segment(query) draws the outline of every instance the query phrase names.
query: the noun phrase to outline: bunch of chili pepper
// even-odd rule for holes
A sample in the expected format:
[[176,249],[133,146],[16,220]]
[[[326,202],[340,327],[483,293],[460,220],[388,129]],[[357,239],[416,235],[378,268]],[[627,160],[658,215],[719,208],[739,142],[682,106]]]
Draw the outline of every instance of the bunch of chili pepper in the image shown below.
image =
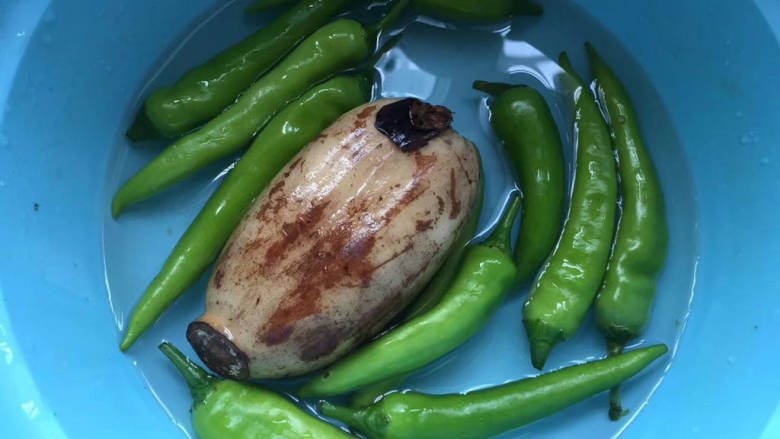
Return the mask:
[[[523,200],[513,196],[493,234],[481,244],[468,244],[478,225],[481,197],[448,260],[400,325],[333,366],[300,389],[303,396],[330,396],[359,390],[360,408],[350,409],[323,404],[321,412],[375,438],[484,438],[524,425],[607,389],[612,389],[610,416],[621,414],[618,386],[667,351],[663,344],[621,353],[627,343],[638,336],[648,320],[657,277],[663,266],[668,238],[662,191],[652,161],[643,143],[633,105],[617,77],[589,45],[587,46],[606,123],[596,100],[563,53],[559,62],[570,84],[578,148],[570,209],[561,229],[565,181],[561,139],[545,98],[529,87],[477,81],[473,87],[493,95],[491,123],[501,139],[518,174]],[[353,0],[305,0],[296,2],[274,22],[185,75],[171,87],[157,90],[150,96],[127,134],[133,140],[184,135],[120,188],[111,205],[115,217],[128,205],[153,195],[220,158],[238,151],[254,137],[253,143],[186,232],[135,309],[121,347],[125,350],[205,271],[256,196],[284,164],[339,115],[371,99],[371,82],[363,73],[332,76],[361,65],[374,53],[376,38],[395,22],[409,3],[422,12],[440,17],[478,21],[502,20],[518,14],[540,14],[542,8],[526,0],[492,0],[485,2],[422,0],[396,0],[381,21],[368,27],[348,18],[326,23]],[[477,333],[512,288],[539,271],[522,316],[531,344],[532,363],[541,370],[552,346],[573,336],[594,298],[598,325],[607,340],[609,358],[468,394],[431,396],[415,393],[386,393],[408,374],[450,352]],[[192,413],[196,432],[202,439],[222,437],[339,438],[352,436],[299,410],[290,400],[255,386],[216,379],[192,363],[166,342],[160,347],[184,376],[195,400]],[[514,253],[509,237],[522,204],[522,225]],[[246,12],[284,5],[294,0],[261,0]],[[618,191],[624,208],[616,224]],[[620,186],[612,152],[616,149]]]
[[[592,45],[586,47],[596,81],[597,100],[574,70],[565,53],[561,54],[559,63],[570,86],[570,95],[575,115],[574,128],[577,137],[576,164],[570,210],[558,237],[563,199],[563,166],[559,135],[550,111],[541,95],[528,87],[478,81],[473,86],[494,96],[491,121],[519,175],[524,198],[523,226],[518,239],[517,262],[521,281],[540,269],[524,308],[524,321],[531,348],[531,362],[540,370],[554,345],[576,334],[591,303],[595,306],[597,325],[606,337],[609,356],[619,354],[630,340],[637,338],[648,321],[658,276],[664,265],[668,236],[662,190],[651,158],[644,145],[635,111],[626,91],[611,69],[600,59]],[[610,417],[615,420],[622,414],[618,386],[611,391]],[[618,180],[621,209],[617,225]]]

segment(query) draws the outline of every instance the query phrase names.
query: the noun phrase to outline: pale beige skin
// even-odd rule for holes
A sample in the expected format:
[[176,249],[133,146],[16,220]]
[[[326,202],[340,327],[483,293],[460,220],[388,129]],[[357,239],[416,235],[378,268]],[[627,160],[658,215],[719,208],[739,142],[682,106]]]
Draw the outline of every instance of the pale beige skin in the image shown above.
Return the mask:
[[415,152],[404,152],[374,128],[375,112],[394,99],[370,103],[345,114],[305,148],[271,182],[236,229],[217,262],[208,286],[206,312],[197,321],[206,323],[229,340],[249,358],[249,378],[275,378],[305,374],[329,364],[348,353],[358,344],[379,331],[417,295],[441,264],[444,256],[467,218],[478,192],[479,160],[473,145],[453,130],[447,130]]

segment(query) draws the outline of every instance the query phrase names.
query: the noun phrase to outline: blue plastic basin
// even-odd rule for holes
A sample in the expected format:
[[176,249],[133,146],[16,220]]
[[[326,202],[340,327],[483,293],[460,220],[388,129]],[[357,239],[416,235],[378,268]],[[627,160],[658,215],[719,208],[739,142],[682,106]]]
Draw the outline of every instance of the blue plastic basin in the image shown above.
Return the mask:
[[[662,276],[655,313],[642,343],[666,342],[674,353],[626,387],[633,416],[611,425],[604,415],[605,395],[501,438],[535,437],[718,438],[780,439],[780,283],[777,271],[780,260],[780,88],[780,5],[776,0],[650,2],[545,0],[547,14],[541,19],[518,18],[509,28],[441,28],[434,22],[410,24],[401,44],[382,64],[386,95],[412,94],[456,109],[456,126],[478,144],[486,159],[488,190],[482,230],[492,225],[511,185],[496,139],[488,130],[484,100],[467,88],[472,79],[516,80],[543,87],[566,139],[568,111],[549,76],[558,51],[567,50],[582,73],[588,74],[580,43],[592,39],[623,78],[635,100],[664,185],[672,229],[669,265]],[[89,1],[0,0],[0,438],[172,438],[187,435],[189,397],[182,383],[153,347],[162,338],[171,339],[192,354],[183,337],[183,328],[202,308],[203,283],[197,286],[127,355],[117,349],[119,329],[139,294],[215,185],[228,161],[213,166],[170,193],[143,203],[116,222],[108,217],[109,198],[118,185],[153,156],[155,148],[131,148],[121,135],[149,87],[171,83],[181,72],[255,29],[269,17],[241,17],[244,1],[93,2]],[[409,386],[432,392],[466,390],[532,374],[518,316],[523,297],[510,298],[484,331],[459,351],[410,380]],[[553,368],[601,355],[601,340],[593,329],[586,329],[551,358]]]

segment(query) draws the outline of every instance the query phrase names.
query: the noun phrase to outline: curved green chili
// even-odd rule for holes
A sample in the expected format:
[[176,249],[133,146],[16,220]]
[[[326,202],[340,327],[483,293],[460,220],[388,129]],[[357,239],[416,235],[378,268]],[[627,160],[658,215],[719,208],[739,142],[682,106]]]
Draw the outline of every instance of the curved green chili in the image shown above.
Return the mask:
[[256,197],[292,157],[329,125],[345,112],[370,100],[370,83],[364,76],[337,77],[311,89],[303,96],[284,109],[262,130],[248,150],[209,200],[181,238],[135,308],[120,348],[127,350],[141,334],[147,330],[173,301],[191,287],[214,260],[222,247]]
[[[656,280],[664,266],[668,243],[668,230],[662,189],[652,160],[644,144],[641,134],[638,119],[630,98],[620,81],[610,68],[602,61],[593,47],[588,43],[586,47],[596,85],[596,89],[611,128],[618,159],[621,197],[621,211],[610,261],[603,284],[595,300],[596,323],[606,338],[609,353],[613,355],[622,351],[627,342],[639,336],[648,321],[657,285]],[[612,392],[610,418],[617,419],[623,411],[620,406],[618,388]]]
[[493,234],[485,241],[470,248],[465,257],[458,275],[440,302],[428,312],[392,330],[380,338],[333,365],[326,371],[305,385],[298,393],[302,396],[325,396],[346,393],[373,383],[414,371],[448,353],[475,335],[498,307],[515,280],[516,272],[511,256],[510,234],[520,203],[519,199],[514,197]]
[[267,26],[183,75],[173,86],[157,89],[145,101],[143,112],[127,133],[134,140],[143,140],[141,126],[144,116],[158,133],[165,137],[176,137],[194,128],[222,112],[267,69],[275,63],[302,39],[324,24],[353,0],[304,0],[299,2]]
[[542,15],[544,9],[539,5],[529,0],[484,0],[480,1],[468,0],[414,0],[413,5],[422,12],[431,15],[444,18],[474,21],[498,21],[508,19],[515,15]]
[[309,36],[276,66],[256,82],[230,107],[200,129],[180,139],[166,149],[150,163],[126,182],[115,195],[112,204],[112,214],[116,218],[126,206],[149,197],[201,169],[210,163],[238,151],[285,105],[302,94],[312,85],[332,75],[366,60],[372,52],[378,33],[396,19],[410,0],[398,0],[383,20],[377,24],[365,27],[354,20],[341,19],[322,27]]
[[522,426],[552,414],[596,394],[606,390],[634,376],[659,357],[668,351],[665,345],[656,345],[600,360],[569,367],[550,373],[464,394],[430,395],[413,392],[389,394],[374,405],[361,409],[353,409],[322,403],[321,410],[323,415],[343,422],[374,439],[485,439]]
[[292,3],[297,0],[259,0],[244,9],[244,14],[251,14],[287,5]]
[[[508,19],[515,15],[527,15],[538,16],[543,14],[543,7],[529,0],[485,0],[478,2],[471,0],[413,0],[413,5],[422,12],[437,17],[473,21],[499,21]],[[260,0],[246,9],[245,13],[252,13],[294,2],[294,0]]]
[[525,86],[513,86],[506,84],[477,81],[472,86],[495,97],[491,105],[491,123],[509,156],[510,160],[519,176],[523,199],[522,225],[518,237],[515,254],[519,282],[523,282],[536,271],[553,250],[560,231],[565,199],[565,169],[560,134],[545,99],[535,89]]
[[254,385],[221,379],[211,375],[187,358],[171,344],[164,342],[158,347],[170,360],[185,379],[191,391],[193,402],[191,414],[194,429],[198,439],[224,439],[228,438],[243,439],[346,439],[354,437],[341,430],[306,413],[289,400],[277,394]]
[[559,240],[553,253],[540,271],[531,293],[524,306],[523,319],[531,349],[531,359],[534,367],[541,369],[554,345],[571,337],[576,333],[601,284],[609,256],[614,231],[617,206],[617,179],[609,132],[595,99],[586,85],[573,69],[564,52],[558,61],[567,74],[567,80],[575,82],[571,95],[575,113],[574,130],[577,139],[576,168],[570,209]]

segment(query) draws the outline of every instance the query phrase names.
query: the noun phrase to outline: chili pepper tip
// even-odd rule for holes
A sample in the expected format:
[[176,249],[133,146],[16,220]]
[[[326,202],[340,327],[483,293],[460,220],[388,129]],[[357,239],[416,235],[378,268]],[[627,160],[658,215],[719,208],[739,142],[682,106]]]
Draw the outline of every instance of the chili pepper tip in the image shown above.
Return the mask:
[[498,97],[499,95],[513,87],[511,84],[504,83],[498,82],[492,82],[480,80],[475,80],[472,85],[472,88],[476,90],[481,91],[493,97]]
[[537,369],[541,371],[542,370],[547,359],[554,346],[554,344],[545,341],[535,340],[531,342],[531,361],[533,366]]

